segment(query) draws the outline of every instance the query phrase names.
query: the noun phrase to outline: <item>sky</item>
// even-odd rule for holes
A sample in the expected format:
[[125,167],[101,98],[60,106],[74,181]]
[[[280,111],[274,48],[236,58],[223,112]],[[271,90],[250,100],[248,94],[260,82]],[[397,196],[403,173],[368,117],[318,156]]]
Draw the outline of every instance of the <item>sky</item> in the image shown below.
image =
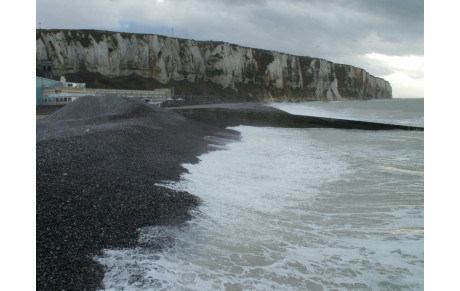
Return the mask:
[[190,39],[222,41],[249,47],[272,50],[296,55],[322,58],[335,63],[348,64],[365,69],[371,74],[389,80],[393,89],[393,97],[424,97],[424,0],[251,0],[83,0],[75,1],[63,0],[36,0],[36,27],[44,29],[96,29],[140,33],[158,34]]

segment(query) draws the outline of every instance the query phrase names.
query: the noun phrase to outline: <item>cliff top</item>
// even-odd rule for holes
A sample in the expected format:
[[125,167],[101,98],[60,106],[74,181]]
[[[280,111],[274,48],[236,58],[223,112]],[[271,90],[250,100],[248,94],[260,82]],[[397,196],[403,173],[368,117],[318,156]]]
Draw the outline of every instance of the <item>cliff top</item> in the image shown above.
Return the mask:
[[[150,36],[156,35],[157,37],[165,39],[165,38],[176,39],[180,42],[187,41],[191,40],[197,43],[200,47],[212,45],[215,46],[222,44],[228,44],[234,46],[253,49],[263,51],[281,53],[279,54],[293,55],[291,54],[262,48],[258,48],[242,46],[238,44],[231,43],[223,41],[205,40],[198,40],[167,36],[159,34],[151,33],[143,33],[125,32],[105,30],[89,29],[36,29],[36,39],[40,38],[42,32],[54,33],[65,32],[71,32],[71,39],[79,39],[82,43],[83,46],[89,46],[89,42],[82,42],[81,35],[91,34],[91,35],[97,42],[101,41],[103,36],[107,34],[120,34],[124,38],[129,38],[133,36],[139,39]],[[325,61],[330,63],[334,62],[321,58],[304,55],[298,57],[312,58]],[[358,68],[358,67],[352,65],[339,63],[334,63],[335,65],[344,66],[348,66]]]
[[[237,44],[227,42],[223,41],[205,40],[198,40],[167,36],[153,33],[143,33],[125,32],[104,30],[88,29],[36,29],[36,41],[41,37],[41,33],[55,33],[64,32],[68,38],[68,33],[71,34],[69,39],[76,39],[80,40],[82,37],[82,35],[91,35],[97,42],[101,41],[103,36],[107,34],[120,34],[124,38],[129,38],[133,36],[139,39],[150,36],[156,36],[160,38],[167,39],[165,38],[173,39],[177,39],[179,42],[190,41],[190,40],[196,42],[200,46],[207,46],[212,45],[216,46],[222,44],[227,44],[243,48],[248,48],[262,51],[273,52],[278,52],[276,53],[291,55],[291,54],[268,49],[248,47]],[[320,59],[322,58],[314,58],[316,59]],[[322,59],[323,60],[327,61],[328,60]],[[303,56],[306,57],[311,57],[307,56]]]

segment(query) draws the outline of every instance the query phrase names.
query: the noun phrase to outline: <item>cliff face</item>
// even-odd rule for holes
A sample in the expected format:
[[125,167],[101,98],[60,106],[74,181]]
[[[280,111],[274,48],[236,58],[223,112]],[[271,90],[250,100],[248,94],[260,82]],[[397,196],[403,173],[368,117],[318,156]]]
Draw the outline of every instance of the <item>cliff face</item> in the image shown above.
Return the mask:
[[65,75],[76,76],[81,72],[92,73],[91,77],[80,77],[80,81],[91,83],[95,75],[105,79],[103,83],[109,84],[111,79],[123,80],[123,78],[137,79],[140,89],[148,89],[143,87],[162,86],[166,87],[173,85],[185,94],[188,88],[196,94],[213,94],[225,93],[252,99],[279,101],[362,99],[392,98],[392,91],[389,82],[371,75],[362,69],[347,65],[337,64],[321,59],[297,56],[271,51],[249,48],[227,43],[170,38],[164,36],[88,30],[37,30],[36,45],[36,56],[37,66],[45,59],[52,59],[54,75]]

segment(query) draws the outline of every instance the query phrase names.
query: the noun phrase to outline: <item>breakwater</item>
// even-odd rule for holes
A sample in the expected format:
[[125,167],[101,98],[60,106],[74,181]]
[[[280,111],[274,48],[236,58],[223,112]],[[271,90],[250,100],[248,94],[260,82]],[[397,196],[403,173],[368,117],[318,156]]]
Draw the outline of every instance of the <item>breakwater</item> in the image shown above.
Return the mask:
[[236,126],[240,125],[273,127],[296,128],[327,128],[348,129],[371,130],[405,130],[424,131],[423,127],[388,124],[373,122],[351,120],[319,117],[295,115],[273,108],[257,104],[245,103],[243,104],[227,105],[200,106],[180,107],[172,109],[186,117],[196,120],[216,125],[221,127]]

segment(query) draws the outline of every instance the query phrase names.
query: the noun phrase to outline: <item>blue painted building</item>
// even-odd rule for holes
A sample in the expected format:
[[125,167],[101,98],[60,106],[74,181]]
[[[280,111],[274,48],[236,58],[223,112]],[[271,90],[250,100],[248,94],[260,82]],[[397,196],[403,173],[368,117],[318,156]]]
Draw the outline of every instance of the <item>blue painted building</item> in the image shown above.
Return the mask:
[[42,92],[42,88],[47,87],[62,87],[62,83],[61,82],[50,79],[40,77],[36,76],[36,106],[40,105],[41,103]]

